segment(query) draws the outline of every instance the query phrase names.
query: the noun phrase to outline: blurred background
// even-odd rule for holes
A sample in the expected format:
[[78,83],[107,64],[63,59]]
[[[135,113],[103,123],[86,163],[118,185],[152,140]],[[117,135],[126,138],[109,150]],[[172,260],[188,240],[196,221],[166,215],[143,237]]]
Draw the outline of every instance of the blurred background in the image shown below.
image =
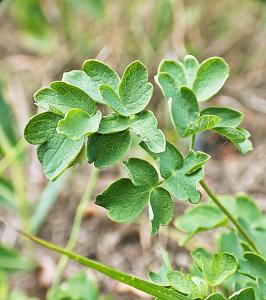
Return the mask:
[[[90,167],[86,162],[70,171],[56,182],[48,183],[43,174],[36,156],[36,149],[23,140],[23,129],[28,119],[38,111],[33,102],[33,92],[55,80],[60,80],[63,72],[81,68],[82,62],[89,58],[96,58],[109,64],[121,74],[127,64],[138,58],[148,66],[151,83],[162,58],[182,59],[185,54],[194,54],[200,61],[211,56],[223,56],[230,66],[231,75],[224,89],[214,98],[214,103],[239,109],[245,113],[244,125],[251,133],[255,151],[242,157],[231,144],[211,133],[201,136],[197,143],[201,149],[209,152],[213,158],[206,168],[207,180],[219,194],[246,192],[255,197],[262,208],[266,210],[266,153],[266,1],[260,0],[145,0],[1,0],[0,5],[0,215],[14,225],[25,229],[61,246],[65,246],[69,237],[76,208],[82,196],[90,174]],[[159,236],[151,237],[147,218],[143,217],[133,224],[116,224],[107,219],[106,211],[94,205],[95,196],[124,171],[117,165],[111,168],[101,171],[94,191],[87,206],[75,250],[81,254],[145,278],[148,271],[157,269],[160,263],[160,247],[168,248],[174,265],[187,268],[190,259],[186,249],[177,245],[182,236],[172,225],[162,229]],[[47,291],[52,285],[57,268],[59,256],[29,243],[19,237],[7,226],[0,224],[0,300],[14,300],[45,299]],[[92,272],[89,279],[80,275],[81,279],[91,283],[89,296],[80,300],[115,299],[144,299],[146,296]],[[160,125],[166,132],[166,136],[185,150],[186,142],[179,141],[169,121],[166,102],[156,85],[150,106],[158,117]],[[66,281],[82,268],[69,262],[62,277]],[[212,249],[212,237],[204,234],[192,242]],[[176,203],[176,216],[184,209],[184,204]],[[98,296],[99,290],[102,295],[111,295],[111,298]],[[139,148],[133,148],[130,154],[137,152]],[[64,299],[53,296],[53,300]]]

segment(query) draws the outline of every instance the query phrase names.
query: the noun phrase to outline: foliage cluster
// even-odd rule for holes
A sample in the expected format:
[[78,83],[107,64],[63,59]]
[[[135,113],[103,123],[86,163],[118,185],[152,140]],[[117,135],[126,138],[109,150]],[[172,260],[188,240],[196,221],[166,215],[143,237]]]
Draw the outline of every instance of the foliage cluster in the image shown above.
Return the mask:
[[[266,298],[265,272],[266,268],[265,252],[266,230],[265,216],[252,199],[245,195],[216,197],[212,192],[204,180],[204,166],[210,158],[208,154],[194,149],[196,135],[207,130],[211,130],[225,137],[243,154],[253,150],[249,132],[240,126],[243,119],[243,113],[230,107],[208,106],[200,104],[210,99],[221,89],[229,75],[229,67],[222,58],[212,57],[200,63],[192,55],[187,55],[183,61],[163,60],[159,66],[155,79],[168,102],[172,122],[179,136],[191,139],[190,148],[185,155],[178,150],[175,145],[166,139],[153,113],[146,108],[152,96],[153,90],[146,67],[139,61],[132,62],[125,70],[121,77],[107,65],[97,60],[88,60],[83,65],[82,70],[76,70],[65,73],[61,81],[52,82],[48,88],[43,88],[34,94],[35,104],[46,111],[30,119],[25,129],[25,137],[28,142],[38,146],[37,152],[38,158],[48,179],[54,181],[68,169],[85,158],[91,164],[100,169],[110,166],[119,161],[128,153],[134,138],[144,151],[144,158],[132,157],[122,163],[129,177],[120,179],[112,184],[96,198],[96,204],[105,207],[111,220],[118,222],[129,222],[134,220],[148,207],[148,211],[152,234],[157,234],[161,225],[166,225],[173,219],[175,201],[188,201],[194,205],[175,220],[175,226],[186,234],[186,238],[182,241],[184,245],[199,232],[220,228],[216,253],[211,253],[203,248],[196,248],[191,253],[193,263],[189,273],[179,270],[173,270],[167,253],[163,252],[163,264],[159,273],[150,272],[149,276],[152,282],[142,280],[76,254],[24,233],[30,239],[121,282],[128,284],[153,296],[157,299],[206,299],[210,300],[239,299],[255,299],[262,300]],[[202,197],[197,185],[201,184],[211,199],[206,203],[199,203]]]

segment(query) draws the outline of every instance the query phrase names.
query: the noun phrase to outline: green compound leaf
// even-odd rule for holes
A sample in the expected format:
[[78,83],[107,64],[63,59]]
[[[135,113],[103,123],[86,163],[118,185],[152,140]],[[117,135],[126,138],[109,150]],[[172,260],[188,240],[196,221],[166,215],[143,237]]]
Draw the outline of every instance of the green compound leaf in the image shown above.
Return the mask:
[[240,260],[240,267],[239,272],[255,279],[257,278],[261,278],[265,283],[266,281],[266,260],[261,256],[255,253],[251,252],[246,252],[244,255],[244,260]]
[[150,152],[146,145],[143,143],[140,144],[144,150],[148,152],[158,164],[160,169],[160,172],[163,178],[167,178],[168,177],[177,169],[181,168],[184,160],[182,154],[177,150],[175,146],[170,143],[170,142],[166,141],[166,148],[164,152],[158,154]]
[[253,289],[251,288],[247,288],[243,289],[237,292],[230,296],[228,300],[256,300],[255,298],[255,294]]
[[128,116],[130,115],[121,100],[119,96],[110,86],[106,85],[101,85],[99,89],[102,96],[104,102],[111,107],[114,111],[123,116]]
[[175,97],[175,96],[178,92],[179,91],[175,81],[173,77],[170,74],[166,73],[159,73],[156,77],[155,75],[155,79],[157,83],[160,87],[163,93],[166,98],[170,98]]
[[[79,88],[85,92],[92,98],[96,101],[91,95],[91,86],[90,88],[91,80],[90,78],[84,71],[80,70],[74,70],[67,72],[63,73],[62,81],[63,81]],[[97,97],[100,98],[100,95]],[[92,94],[95,95],[95,94],[96,93]]]
[[89,163],[94,163],[95,167],[99,168],[103,168],[113,164],[124,156],[130,147],[132,141],[131,136],[128,130],[126,130],[121,132],[109,134],[103,134],[95,133],[89,136],[87,146],[87,156]]
[[246,129],[242,128],[238,128],[239,131],[245,136],[245,140],[242,142],[235,142],[233,139],[232,141],[235,147],[243,154],[245,154],[253,150],[253,146],[251,141],[249,140],[250,134]]
[[226,216],[221,212],[221,210],[213,206],[206,204],[202,204],[200,205],[186,210],[184,214],[175,220],[175,225],[179,230],[184,231],[187,235],[186,239],[185,239],[184,243],[189,241],[192,237],[200,232],[211,230],[215,228],[226,224],[227,220]]
[[163,132],[159,129],[157,127],[158,123],[156,118],[152,112],[150,111],[144,111],[134,116],[131,120],[131,127],[132,131],[136,133],[142,140],[147,146],[149,150],[155,153],[159,153],[165,151],[165,147],[166,143],[165,138]]
[[213,255],[206,250],[207,249],[202,248],[198,248],[191,252],[191,255],[193,259],[194,264],[198,267],[201,272],[203,268],[203,264],[206,264],[212,260]]
[[167,275],[168,280],[171,286],[173,287],[180,292],[187,295],[196,288],[196,287],[192,280],[191,279],[192,275],[190,274],[185,274],[181,272],[177,271],[172,271],[174,272],[169,272]]
[[250,140],[249,141],[250,133],[246,129],[236,127],[240,125],[243,119],[243,114],[240,112],[234,109],[226,107],[210,107],[201,111],[201,116],[208,115],[214,115],[221,118],[221,120],[213,129],[215,132],[224,136],[231,141],[238,150],[243,154],[253,150],[252,144]]
[[168,286],[170,285],[167,277],[167,274],[172,271],[172,268],[168,252],[163,249],[161,249],[161,253],[163,261],[162,265],[160,269],[159,273],[151,272],[149,272],[149,278],[155,283],[161,286]]
[[220,118],[221,120],[218,125],[220,127],[236,127],[240,125],[243,119],[243,113],[240,112],[240,111],[227,107],[209,107],[201,111],[201,115],[214,115]]
[[253,223],[257,220],[265,219],[264,215],[260,209],[257,205],[255,200],[251,197],[245,194],[241,193],[236,196],[236,205],[233,213],[238,217],[245,219],[248,222]]
[[198,117],[200,116],[198,103],[195,95],[189,88],[185,87],[181,87],[180,92],[177,87],[175,82],[172,76],[167,73],[159,73],[157,79],[160,85],[165,96],[170,99],[171,114],[174,125],[180,135],[184,137],[187,136],[187,128],[197,121]]
[[234,231],[228,231],[230,232],[225,232],[221,234],[219,238],[217,243],[219,252],[227,252],[232,254],[239,258],[243,257],[243,251],[241,245],[240,240],[237,235]]
[[168,192],[162,188],[158,187],[159,181],[157,172],[152,165],[150,165],[147,161],[137,158],[130,158],[128,162],[123,162],[129,175],[130,179],[119,180],[110,185],[97,199],[96,203],[104,207],[109,210],[109,215],[111,219],[117,222],[127,222],[136,218],[143,210],[148,201],[150,201],[150,217],[152,225],[152,234],[156,234],[158,232],[160,225],[165,225],[169,223],[172,217],[174,211],[174,207],[170,196]]
[[150,192],[148,187],[142,186],[136,186],[132,183],[130,179],[123,178],[111,184],[102,194],[97,196],[96,200],[96,204],[104,207],[109,210],[109,216],[113,221],[121,223],[128,222],[133,220],[140,215],[149,200],[149,196]]
[[187,136],[188,135],[187,130],[190,126],[196,122],[199,116],[199,109],[197,99],[195,95],[190,89],[186,87],[182,87],[179,92],[175,94],[176,95],[172,97],[171,106],[171,114],[173,122],[179,134],[183,137]]
[[88,94],[93,100],[99,103],[104,103],[101,95],[99,91],[99,85],[105,84],[109,86],[117,92],[118,92],[118,88],[120,79],[116,72],[109,67],[105,64],[97,60],[92,59],[84,62],[83,67],[83,71],[77,70],[71,71],[63,74],[63,81],[67,82],[78,87]]
[[84,140],[75,141],[67,139],[64,135],[57,133],[46,142],[40,145],[37,150],[37,154],[38,158],[41,163],[44,170],[45,174],[49,180],[53,181],[57,179],[68,167],[70,167],[75,160],[78,156],[82,149],[84,142]]
[[204,300],[226,300],[226,299],[223,295],[216,293],[210,295]]
[[78,108],[86,112],[90,115],[93,115],[96,111],[96,104],[89,95],[82,90],[77,87],[62,81],[55,81],[50,84],[50,88],[44,88],[40,90],[35,93],[34,98],[38,106],[39,106],[47,110],[52,110],[52,111],[62,115],[66,114],[70,109],[74,108]]
[[217,127],[213,129],[215,130],[214,131],[224,136],[228,139],[232,141],[234,143],[239,143],[244,142],[246,138],[244,134],[241,129],[232,127]]
[[192,276],[191,274],[185,274],[181,272],[177,271],[173,272],[168,273],[167,277],[169,282],[173,288],[174,288],[180,292],[187,295],[191,299],[201,299],[205,297],[207,295],[208,291],[208,286],[205,281],[205,280],[201,278],[196,276]]
[[245,154],[253,150],[253,146],[251,141],[249,140],[250,134],[247,130],[243,128],[225,127],[217,127],[212,130],[219,134],[222,135],[231,141],[236,148],[243,154]]
[[186,77],[184,71],[184,69],[181,63],[171,60],[163,60],[159,66],[158,73],[166,73],[170,75],[171,75],[175,82],[175,85],[179,88],[182,86],[186,86],[187,84]]
[[123,131],[129,128],[130,124],[130,119],[126,117],[124,117],[114,113],[112,113],[108,115],[103,117],[100,124],[99,128],[98,133],[104,134],[108,134],[118,132]]
[[152,95],[153,89],[152,84],[148,82],[148,72],[145,66],[140,61],[135,61],[130,64],[126,69],[123,75],[119,88],[119,94],[122,102],[126,108],[129,115],[135,114],[141,111],[146,107],[150,100]]
[[187,128],[186,133],[185,135],[188,136],[194,134],[196,134],[203,131],[209,130],[213,128],[218,124],[220,123],[221,119],[221,118],[214,115],[202,115],[192,124]]
[[[250,135],[245,129],[237,128],[241,123],[243,118],[243,114],[237,110],[225,107],[210,107],[199,113],[198,101],[204,101],[219,91],[229,74],[229,68],[223,59],[215,57],[206,60],[199,66],[197,60],[192,56],[186,56],[183,64],[169,60],[163,61],[158,71],[158,75],[155,78],[162,90],[165,96],[170,99],[172,120],[178,132],[183,138],[207,130],[213,130],[217,133],[223,135],[230,140],[241,153],[244,154],[252,150],[252,144],[249,139]],[[184,86],[178,85],[174,77],[183,80],[185,74]],[[192,80],[194,80],[192,91],[187,87],[191,87]]]
[[235,273],[237,269],[237,262],[236,257],[228,253],[217,253],[213,255],[209,253],[204,249],[200,248],[193,251],[192,255],[194,261],[202,271],[205,279],[208,283],[212,287],[222,284],[225,280]]
[[[240,239],[234,231],[228,231],[221,234],[217,243],[217,251],[220,252],[226,252],[235,255],[235,256],[238,260],[238,261],[243,258],[243,250]],[[229,290],[234,291],[247,286],[247,283],[253,281],[253,280],[246,276],[242,274],[237,270],[238,271],[227,280],[223,283],[223,287],[227,290]]]
[[191,88],[192,88],[193,83],[196,77],[197,72],[199,67],[199,63],[195,57],[191,55],[186,55],[184,59],[183,66],[187,82],[188,87]]
[[142,111],[146,107],[150,100],[152,95],[153,89],[152,84],[148,82],[148,72],[145,66],[139,61],[132,62],[126,69],[119,86],[119,93],[116,92],[111,86],[107,85],[100,85],[100,91],[102,96],[105,103],[112,107],[115,111],[124,116],[128,116],[136,114]]
[[161,153],[153,153],[148,150],[146,146],[142,142],[141,146],[155,159],[159,166],[161,175],[165,179],[162,184],[162,187],[175,196],[179,200],[184,201],[188,200],[194,203],[198,203],[201,197],[200,192],[196,189],[196,185],[204,176],[203,167],[210,157],[210,156],[202,152],[195,152],[192,150],[188,153],[187,157],[184,159],[180,152],[174,147],[171,143],[167,142],[165,151]]
[[127,162],[123,162],[127,170],[129,177],[134,185],[137,186],[142,186],[153,187],[158,185],[159,181],[159,180],[157,172],[153,166],[146,161],[138,158],[130,158]]
[[251,141],[248,138],[242,142],[238,143],[234,143],[235,147],[241,152],[239,153],[245,154],[252,151],[253,149],[253,145]]
[[102,115],[98,110],[95,115],[91,116],[85,112],[79,109],[72,109],[67,112],[67,113],[64,118],[58,122],[57,131],[58,133],[62,133],[64,135],[69,139],[74,140],[79,140],[85,135],[96,132],[98,130]]
[[183,86],[185,86],[192,89],[196,96],[198,101],[206,101],[218,92],[224,84],[229,74],[229,67],[223,59],[218,57],[212,57],[204,61],[200,65],[194,56],[189,55],[184,58],[184,63],[168,60],[164,60],[159,67],[156,79],[163,90],[166,97],[171,97],[176,93],[175,88],[179,89]]
[[83,146],[83,139],[77,141],[73,141],[68,139],[63,135],[56,132],[57,124],[63,118],[50,112],[46,112],[34,116],[28,123],[25,129],[24,135],[27,141],[33,144],[40,144],[37,151],[38,158],[41,163],[43,168],[46,175],[49,180],[53,181],[59,176],[73,163],[80,153]]
[[211,286],[216,286],[220,284],[236,272],[237,268],[237,262],[236,258],[232,255],[228,253],[215,253],[212,260],[209,264],[205,265],[203,265],[203,272],[205,275],[206,280],[208,281]]
[[[118,87],[120,79],[118,75],[107,66],[99,62],[98,67],[94,68],[90,62],[87,66],[88,73],[79,70],[75,70],[65,73],[62,80],[71,84],[78,87],[88,94],[93,100],[99,103],[104,104],[101,94],[99,92],[99,86],[103,84],[107,84],[107,85],[112,87],[116,91],[118,91]],[[101,66],[102,65],[106,66],[106,68]]]
[[192,166],[186,171],[186,175],[189,175],[193,173],[203,167],[205,164],[210,158],[211,157],[207,154],[203,152],[199,151],[196,152],[192,150],[190,150],[185,160],[185,162],[187,166]]
[[193,84],[193,90],[197,97],[198,101],[206,101],[214,95],[221,89],[229,75],[229,68],[226,62],[222,58],[218,57],[212,57],[207,59],[201,63],[197,72],[195,80]]
[[46,142],[53,137],[56,132],[57,122],[63,118],[50,112],[45,112],[36,115],[31,118],[28,122],[24,130],[24,136],[27,141],[31,144],[37,145]]
[[150,212],[149,210],[152,227],[151,233],[154,235],[158,232],[160,225],[167,225],[171,220],[173,216],[174,212],[174,205],[170,195],[166,190],[160,187],[157,188],[151,192],[150,199]]
[[[202,168],[203,164],[205,164],[209,157],[207,154],[199,153],[203,155],[198,156],[198,153],[191,150],[185,159],[182,167],[174,171],[169,177],[165,178],[164,182],[163,182],[162,186],[176,197],[179,201],[184,201],[188,200],[193,203],[198,203],[201,198],[200,192],[196,189],[196,185],[199,181],[203,179],[204,175],[204,172]],[[199,161],[195,158],[199,156]]]

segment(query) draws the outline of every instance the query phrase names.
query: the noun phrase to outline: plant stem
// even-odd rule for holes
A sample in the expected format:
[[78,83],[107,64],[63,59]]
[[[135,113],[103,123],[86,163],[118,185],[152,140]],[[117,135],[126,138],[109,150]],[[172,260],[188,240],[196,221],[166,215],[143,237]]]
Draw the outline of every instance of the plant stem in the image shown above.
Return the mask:
[[223,212],[228,218],[235,226],[238,230],[239,232],[249,244],[255,252],[259,254],[259,252],[255,244],[251,238],[250,239],[249,235],[242,226],[220,201],[216,196],[211,190],[204,180],[202,180],[199,182],[208,195],[212,200]]
[[[234,225],[238,230],[244,238],[249,244],[255,252],[259,254],[259,252],[255,244],[251,238],[250,239],[249,235],[242,226],[220,201],[216,196],[211,190],[204,180],[200,180],[199,182],[208,195],[212,200],[228,218]],[[194,148],[195,140],[195,135],[193,135],[192,134],[191,139],[190,149],[192,149]]]
[[43,246],[51,250],[64,255],[72,260],[99,272],[117,281],[137,289],[162,300],[192,300],[186,296],[181,294],[175,290],[160,286],[151,282],[147,281],[131,275],[127,274],[96,261],[87,258],[79,255],[75,253],[59,247],[53,244],[39,238],[18,230],[18,232],[34,242]]
[[[97,168],[93,167],[85,190],[83,194],[79,204],[77,208],[70,236],[66,247],[66,251],[72,251],[74,248],[76,244],[82,221],[82,217],[86,208],[88,200],[89,200],[92,194],[94,189],[97,182],[99,170]],[[68,261],[68,257],[63,255],[60,259],[56,269],[56,273],[55,277],[54,286],[56,286],[60,283],[61,277],[63,273]]]
[[196,137],[194,133],[191,137],[190,148],[191,149],[193,150],[195,145],[195,137]]

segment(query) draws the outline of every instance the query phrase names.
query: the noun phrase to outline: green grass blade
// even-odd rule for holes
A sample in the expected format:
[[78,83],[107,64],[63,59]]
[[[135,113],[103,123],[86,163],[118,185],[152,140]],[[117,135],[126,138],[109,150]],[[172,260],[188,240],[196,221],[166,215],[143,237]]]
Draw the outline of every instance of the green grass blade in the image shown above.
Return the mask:
[[99,272],[115,280],[123,283],[144,292],[157,298],[161,300],[191,300],[191,299],[171,289],[169,289],[133,276],[112,268],[108,266],[79,255],[73,252],[66,251],[66,250],[44,240],[21,231],[18,232],[34,242],[47,248],[58,253],[65,255],[70,258],[70,259]]

